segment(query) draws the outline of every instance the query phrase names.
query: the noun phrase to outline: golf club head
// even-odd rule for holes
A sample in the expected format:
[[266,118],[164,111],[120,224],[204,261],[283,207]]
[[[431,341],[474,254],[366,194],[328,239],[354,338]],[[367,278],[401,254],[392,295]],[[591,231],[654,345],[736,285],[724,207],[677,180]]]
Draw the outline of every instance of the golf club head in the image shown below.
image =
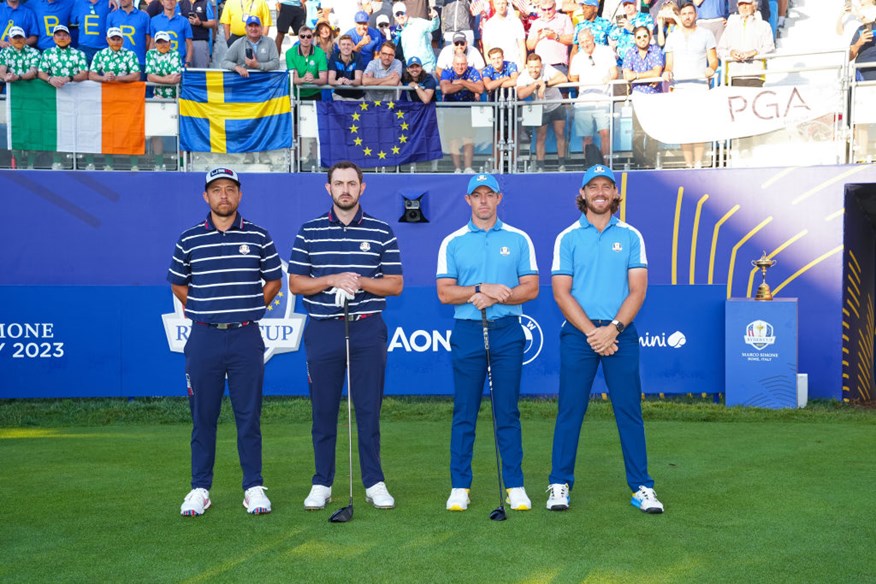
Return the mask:
[[342,508],[333,513],[329,518],[329,522],[336,523],[345,523],[351,521],[353,517],[353,508],[352,504]]
[[492,511],[489,516],[492,521],[504,521],[507,519],[506,512],[504,506],[500,506]]

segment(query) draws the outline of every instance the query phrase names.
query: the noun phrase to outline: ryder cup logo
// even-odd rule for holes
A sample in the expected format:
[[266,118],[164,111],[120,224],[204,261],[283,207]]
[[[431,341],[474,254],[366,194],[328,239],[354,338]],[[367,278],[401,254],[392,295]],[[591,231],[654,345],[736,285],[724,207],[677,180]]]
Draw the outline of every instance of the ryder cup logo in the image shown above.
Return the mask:
[[541,328],[537,321],[526,315],[521,315],[520,320],[525,339],[523,362],[524,365],[528,364],[535,360],[539,355],[543,346],[543,333]]
[[762,320],[755,320],[747,325],[744,338],[744,342],[758,350],[762,350],[766,347],[775,343],[776,338],[774,334],[774,329],[772,324]]
[[[288,264],[281,260],[283,273],[281,290],[266,310],[265,316],[259,321],[260,330],[265,346],[264,360],[266,364],[274,355],[299,350],[306,315],[294,313],[295,295],[289,293],[288,284]],[[174,312],[161,315],[169,347],[172,352],[182,353],[192,327],[192,321],[185,317],[182,305],[174,295]]]

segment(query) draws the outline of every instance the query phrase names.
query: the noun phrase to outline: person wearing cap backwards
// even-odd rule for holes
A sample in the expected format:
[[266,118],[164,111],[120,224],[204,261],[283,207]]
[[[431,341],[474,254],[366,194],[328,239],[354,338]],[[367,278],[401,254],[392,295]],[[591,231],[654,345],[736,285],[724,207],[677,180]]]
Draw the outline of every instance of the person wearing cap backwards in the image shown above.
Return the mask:
[[0,49],[4,49],[10,46],[12,28],[17,27],[22,29],[25,35],[26,43],[31,46],[35,46],[38,39],[37,35],[39,28],[34,12],[27,6],[22,4],[20,0],[7,0],[0,5],[0,23],[4,23],[0,29]]
[[158,31],[167,31],[170,37],[171,49],[178,51],[185,66],[190,66],[193,54],[192,35],[192,28],[188,18],[181,15],[177,9],[177,0],[159,0],[163,8],[163,12],[153,17],[150,23],[150,34],[153,38]]
[[213,480],[217,425],[227,376],[230,399],[237,427],[237,445],[243,476],[244,506],[249,514],[271,513],[271,504],[264,492],[262,473],[262,442],[260,426],[265,348],[258,323],[281,287],[282,267],[274,243],[266,230],[244,219],[238,211],[242,193],[237,172],[227,168],[214,168],[206,173],[203,197],[211,210],[205,219],[183,232],[177,242],[167,277],[175,297],[179,300],[193,324],[185,347],[187,389],[193,425],[191,440],[191,488],[180,508],[182,516],[201,516],[211,504],[209,493]]
[[437,87],[437,82],[434,77],[423,70],[421,60],[417,57],[412,57],[408,60],[406,70],[402,77],[402,84],[410,87],[413,91],[403,91],[401,97],[401,101],[410,101],[424,103],[430,103],[434,98],[435,91]]
[[647,262],[644,241],[638,230],[614,216],[620,204],[614,173],[606,165],[594,165],[585,172],[576,202],[581,215],[577,221],[560,233],[556,239],[552,267],[552,285],[554,298],[565,318],[560,335],[560,377],[558,411],[553,439],[552,468],[549,478],[547,509],[557,511],[569,509],[569,492],[574,486],[574,472],[580,432],[597,368],[601,362],[616,419],[624,461],[627,483],[632,492],[631,504],[646,513],[662,513],[664,509],[653,488],[654,482],[648,473],[645,435],[640,403],[642,391],[639,369],[639,341],[633,321],[645,298],[647,287]]
[[106,35],[107,27],[107,18],[112,6],[108,0],[74,0],[70,20],[70,24],[79,28],[77,47],[85,53],[89,64],[98,52],[108,46]]
[[58,88],[69,82],[85,81],[88,77],[88,64],[84,53],[70,46],[71,40],[68,27],[59,25],[54,28],[52,36],[55,46],[44,51],[40,57],[38,77]]
[[472,210],[468,224],[447,236],[439,248],[437,268],[437,293],[441,303],[453,305],[455,322],[451,338],[451,353],[454,383],[454,401],[450,450],[451,492],[445,507],[451,511],[465,511],[470,503],[469,491],[472,481],[472,462],[476,423],[487,374],[487,364],[482,315],[485,309],[489,332],[490,360],[498,447],[501,453],[503,478],[510,507],[515,510],[530,510],[531,502],[526,494],[522,469],[522,440],[518,404],[525,338],[521,324],[522,304],[537,297],[539,288],[535,251],[530,237],[524,232],[502,222],[497,216],[497,209],[503,198],[500,186],[492,174],[478,174],[469,179],[465,200]]
[[[149,82],[163,85],[154,88],[154,95],[160,98],[175,99],[177,95],[176,87],[181,82],[182,62],[179,53],[170,49],[170,34],[166,31],[157,31],[154,38],[154,49],[149,50],[146,54],[145,73]],[[162,171],[166,170],[163,154],[165,149],[164,144],[165,137],[159,136],[151,136],[152,151],[155,157],[154,171]]]
[[258,16],[263,27],[262,35],[267,36],[272,22],[270,10],[265,0],[226,0],[219,21],[223,26],[228,48],[239,38],[246,36],[246,21],[251,16]]
[[97,52],[92,61],[89,74],[89,80],[107,83],[140,81],[140,67],[135,53],[123,47],[123,38],[121,28],[110,28],[107,32],[108,47]]
[[423,69],[428,73],[432,73],[435,68],[436,61],[434,52],[431,45],[432,32],[438,29],[440,22],[439,16],[434,8],[430,10],[431,20],[408,16],[406,5],[402,2],[395,2],[392,8],[396,23],[400,30],[399,41],[405,59],[415,56],[421,60]]
[[469,45],[466,34],[462,32],[455,32],[452,37],[452,43],[444,47],[438,55],[435,70],[435,76],[440,79],[444,70],[452,68],[455,55],[461,54],[465,56],[468,66],[480,71],[485,67],[485,62],[483,57],[478,49]]
[[[385,297],[400,295],[403,289],[402,265],[397,240],[390,225],[365,213],[359,201],[366,188],[361,169],[350,161],[340,161],[328,169],[326,189],[333,203],[328,212],[302,225],[295,240],[288,265],[290,294],[300,294],[309,316],[303,333],[312,410],[312,436],[315,466],[311,489],[303,504],[306,510],[323,509],[330,500],[334,477],[338,413],[349,355],[349,394],[355,407],[362,481],[365,487],[366,501],[381,509],[393,508],[396,502],[387,489],[380,459],[380,418],[387,353],[387,328],[381,314],[386,305]],[[345,346],[345,312],[349,322],[349,354]]]
[[385,40],[379,31],[369,26],[369,16],[367,12],[360,10],[355,15],[355,26],[345,33],[350,36],[354,43],[354,51],[361,55],[364,65],[367,66],[372,60],[377,59],[377,54]]
[[36,17],[37,27],[36,34],[38,35],[37,48],[42,51],[52,48],[55,44],[54,32],[60,26],[66,29],[69,34],[67,27],[70,23],[71,14],[74,4],[73,0],[31,0],[25,5],[32,10]]

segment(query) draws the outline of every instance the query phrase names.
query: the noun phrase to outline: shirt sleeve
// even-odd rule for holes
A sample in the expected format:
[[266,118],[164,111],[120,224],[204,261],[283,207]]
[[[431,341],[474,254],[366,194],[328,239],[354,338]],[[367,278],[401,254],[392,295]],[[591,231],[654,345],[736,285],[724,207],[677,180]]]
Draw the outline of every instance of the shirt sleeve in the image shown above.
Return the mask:
[[309,255],[309,247],[304,234],[304,226],[302,226],[297,235],[291,251],[290,258],[288,265],[288,273],[291,274],[306,276],[311,274],[312,264]]
[[449,278],[458,279],[458,270],[453,252],[453,236],[448,236],[443,240],[439,249],[436,274],[436,279]]
[[562,232],[555,241],[551,275],[564,275],[573,276],[573,259],[571,247],[571,239],[568,232]]
[[517,271],[519,276],[538,275],[538,268],[536,258],[535,249],[530,237],[525,233],[521,233],[520,240],[520,251]]
[[266,230],[264,234],[266,241],[262,248],[261,267],[261,277],[266,281],[273,281],[282,279],[282,268],[278,253],[274,243],[269,233]]
[[191,277],[191,272],[188,253],[184,250],[181,238],[176,244],[172,260],[168,272],[167,279],[171,284],[180,285],[188,285]]
[[387,225],[387,238],[383,244],[383,252],[381,260],[381,269],[384,275],[402,275],[402,266],[400,252],[397,239],[388,223]]

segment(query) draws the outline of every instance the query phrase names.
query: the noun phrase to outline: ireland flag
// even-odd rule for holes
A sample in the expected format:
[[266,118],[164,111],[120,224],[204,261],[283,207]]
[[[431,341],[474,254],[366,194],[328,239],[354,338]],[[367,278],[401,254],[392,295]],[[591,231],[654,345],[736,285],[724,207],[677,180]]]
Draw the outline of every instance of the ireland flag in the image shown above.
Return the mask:
[[11,149],[132,155],[140,155],[145,153],[145,82],[122,83],[71,82],[58,89],[39,79],[7,83],[7,142]]

